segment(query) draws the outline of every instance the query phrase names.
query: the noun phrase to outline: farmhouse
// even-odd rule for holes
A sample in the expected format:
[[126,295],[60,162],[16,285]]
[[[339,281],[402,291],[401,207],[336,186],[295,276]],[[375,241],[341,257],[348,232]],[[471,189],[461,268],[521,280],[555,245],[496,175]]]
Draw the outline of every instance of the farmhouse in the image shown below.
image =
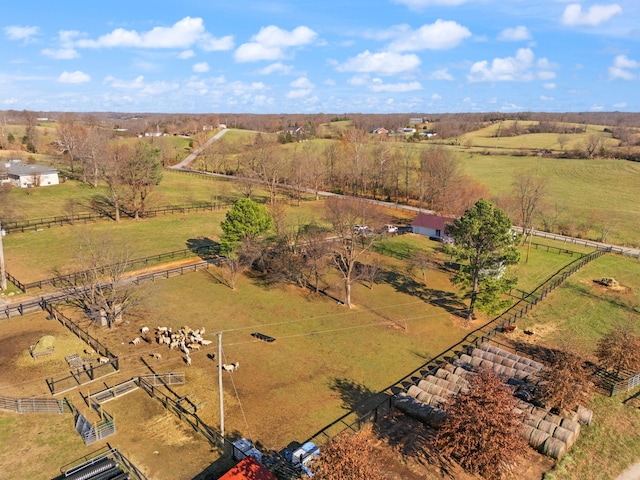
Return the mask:
[[21,188],[26,188],[38,186],[47,186],[59,184],[58,171],[49,167],[33,164],[24,164],[19,160],[16,159],[0,163],[0,184],[8,183]]
[[413,233],[426,236],[443,241],[448,241],[452,240],[445,234],[445,227],[447,223],[452,223],[457,219],[450,217],[446,217],[433,214],[419,214],[412,223]]

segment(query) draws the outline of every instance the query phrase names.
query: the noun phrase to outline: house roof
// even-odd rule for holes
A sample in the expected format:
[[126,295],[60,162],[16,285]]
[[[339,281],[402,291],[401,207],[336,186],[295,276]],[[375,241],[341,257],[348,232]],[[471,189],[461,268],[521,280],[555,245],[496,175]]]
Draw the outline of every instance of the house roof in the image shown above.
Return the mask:
[[20,176],[39,175],[57,173],[57,170],[49,167],[39,165],[31,164],[26,164],[19,162],[11,162],[8,167],[4,163],[0,163],[0,172],[4,172],[10,175],[15,176],[22,177]]
[[265,467],[257,461],[254,457],[248,456],[242,460],[220,478],[219,480],[277,480],[277,477]]
[[436,230],[440,230],[445,231],[445,223],[451,223],[455,222],[456,218],[450,217],[446,217],[437,215],[429,214],[419,214],[416,218],[412,223],[412,226],[416,226],[420,227],[431,228]]

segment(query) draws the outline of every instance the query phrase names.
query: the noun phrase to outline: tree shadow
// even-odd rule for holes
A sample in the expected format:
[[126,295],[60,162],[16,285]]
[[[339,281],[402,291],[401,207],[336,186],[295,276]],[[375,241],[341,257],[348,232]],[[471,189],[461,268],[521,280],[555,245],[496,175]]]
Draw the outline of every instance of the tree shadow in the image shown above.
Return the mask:
[[549,364],[555,363],[556,359],[562,354],[562,350],[545,346],[519,341],[515,341],[513,345],[517,354],[521,354],[527,357],[542,363]]
[[189,249],[194,253],[199,256],[204,260],[208,260],[216,258],[220,255],[220,244],[211,239],[207,237],[199,237],[197,238],[191,238],[187,240],[186,244],[188,249]]
[[458,297],[455,293],[437,289],[428,288],[425,284],[421,283],[410,277],[397,271],[387,270],[381,273],[384,282],[394,287],[399,292],[413,296],[433,305],[442,308],[452,315],[460,316],[462,318],[466,318],[467,307]]
[[375,392],[364,385],[347,378],[339,378],[333,377],[330,384],[330,389],[340,394],[342,402],[342,408],[349,411],[353,410],[357,412],[366,411],[366,404],[375,396],[377,392]]

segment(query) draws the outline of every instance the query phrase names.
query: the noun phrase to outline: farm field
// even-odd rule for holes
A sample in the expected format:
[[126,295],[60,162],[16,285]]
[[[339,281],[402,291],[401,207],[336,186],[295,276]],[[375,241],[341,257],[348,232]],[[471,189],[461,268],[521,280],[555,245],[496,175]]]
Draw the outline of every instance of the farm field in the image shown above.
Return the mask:
[[[467,328],[445,308],[428,303],[429,297],[453,295],[445,307],[459,307],[446,271],[436,270],[429,273],[426,286],[404,275],[403,261],[384,255],[385,278],[371,289],[361,284],[354,288],[354,309],[346,310],[329,297],[312,295],[295,287],[268,287],[255,278],[244,278],[235,292],[216,280],[216,268],[150,284],[146,303],[129,319],[130,323],[111,331],[90,327],[90,332],[98,337],[121,358],[122,371],[80,389],[85,395],[134,376],[150,372],[143,359],[156,371],[186,371],[186,385],[173,388],[180,395],[186,395],[199,406],[198,415],[213,428],[219,424],[216,362],[206,357],[207,353],[214,353],[213,345],[193,354],[193,365],[186,369],[181,354],[153,343],[136,346],[128,344],[142,325],[206,327],[207,338],[215,340],[214,332],[223,331],[224,363],[240,362],[240,369],[224,376],[226,425],[230,436],[247,436],[266,448],[279,449],[294,441],[302,441],[371,395],[396,382],[466,334]],[[204,438],[178,427],[142,392],[136,392],[110,403],[104,408],[121,422],[117,435],[107,439],[145,471],[155,472],[157,467],[170,468],[150,453],[175,447],[208,452],[196,466],[203,468],[204,459],[218,469],[217,452],[211,452]],[[2,347],[5,365],[29,357],[24,348],[47,331],[55,335],[75,338],[56,321],[46,321],[43,314],[0,322],[0,348],[6,339],[16,346],[13,360],[5,357],[10,352]],[[82,344],[67,344],[62,342],[47,370],[31,371],[16,379],[11,369],[6,369],[7,376],[0,384],[0,395],[48,395],[44,378],[65,373],[64,355],[82,352]],[[523,266],[532,276],[547,277],[572,257],[532,248],[529,264]],[[413,234],[388,240],[388,248],[403,253],[415,248],[431,249],[437,257],[438,244]],[[136,424],[134,412],[139,412],[141,429],[151,432],[146,443],[132,437],[130,424]],[[31,337],[18,341],[5,330],[12,324]],[[256,331],[275,337],[274,343],[260,342],[249,334]],[[71,443],[69,448],[80,457],[93,449]],[[339,298],[342,289],[336,285],[327,292]],[[162,353],[162,361],[150,359],[151,352]],[[194,478],[174,472],[173,476],[152,478]],[[82,404],[82,398],[72,393],[73,403]],[[175,437],[166,432],[175,431]]]

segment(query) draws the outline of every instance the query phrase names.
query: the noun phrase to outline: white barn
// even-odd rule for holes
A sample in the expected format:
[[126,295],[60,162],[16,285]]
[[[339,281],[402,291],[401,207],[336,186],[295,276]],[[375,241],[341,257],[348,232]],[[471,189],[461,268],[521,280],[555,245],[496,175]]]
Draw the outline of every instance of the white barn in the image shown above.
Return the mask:
[[0,163],[0,183],[9,183],[20,188],[26,188],[38,186],[44,186],[59,185],[59,180],[58,171],[49,167],[33,164],[24,164],[19,160],[12,160]]

